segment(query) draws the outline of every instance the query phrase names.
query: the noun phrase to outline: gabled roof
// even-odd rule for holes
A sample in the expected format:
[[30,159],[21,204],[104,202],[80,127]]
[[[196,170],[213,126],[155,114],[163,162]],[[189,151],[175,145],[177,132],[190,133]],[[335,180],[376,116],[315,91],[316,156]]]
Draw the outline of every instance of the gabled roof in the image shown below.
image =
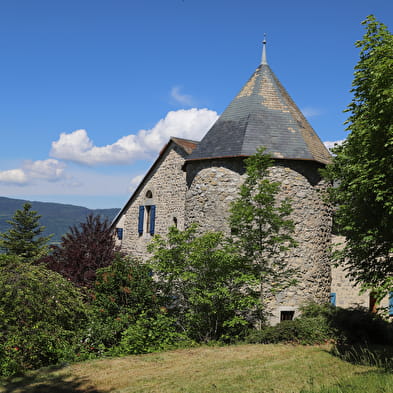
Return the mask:
[[175,137],[171,137],[170,141],[171,140],[172,141],[184,150],[187,154],[191,154],[196,147],[199,143],[199,142],[191,140],[180,138]]
[[175,137],[171,137],[167,143],[161,150],[157,158],[147,172],[144,177],[141,181],[138,186],[134,191],[128,201],[113,220],[111,224],[111,228],[114,229],[117,223],[122,216],[124,212],[129,206],[138,194],[140,190],[144,185],[146,181],[157,166],[159,162],[162,157],[166,152],[171,144],[174,144],[178,146],[188,155],[195,149],[199,142],[191,140],[180,138]]
[[256,151],[257,147],[262,146],[266,147],[266,151],[276,158],[296,160],[312,160],[325,164],[329,162],[331,157],[329,152],[299,109],[276,77],[266,61],[266,53],[264,48],[262,63],[255,71],[236,97],[232,101],[186,161],[203,159],[253,155]]

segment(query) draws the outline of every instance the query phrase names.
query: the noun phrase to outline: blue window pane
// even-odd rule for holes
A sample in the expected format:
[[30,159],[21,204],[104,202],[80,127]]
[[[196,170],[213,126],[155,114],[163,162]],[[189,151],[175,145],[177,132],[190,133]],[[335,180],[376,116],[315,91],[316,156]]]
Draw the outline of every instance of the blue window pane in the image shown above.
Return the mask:
[[332,305],[336,306],[336,293],[331,293],[330,296],[330,302]]
[[155,231],[155,220],[156,206],[154,205],[151,206],[150,217],[150,234],[153,235],[154,235]]
[[123,236],[123,228],[116,228],[117,236],[118,239],[121,240],[122,240]]
[[139,206],[139,210],[138,225],[138,231],[139,235],[141,235],[143,234],[143,230],[144,212],[144,206]]

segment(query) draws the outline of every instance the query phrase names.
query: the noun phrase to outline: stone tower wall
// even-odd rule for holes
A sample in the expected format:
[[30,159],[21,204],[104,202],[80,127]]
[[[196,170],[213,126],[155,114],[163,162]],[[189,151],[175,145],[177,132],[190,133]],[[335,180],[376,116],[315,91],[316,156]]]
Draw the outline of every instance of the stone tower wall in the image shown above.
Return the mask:
[[[271,179],[281,183],[281,189],[278,198],[290,198],[293,210],[291,217],[295,225],[294,239],[298,242],[298,246],[282,258],[288,258],[290,265],[298,270],[298,283],[296,287],[291,287],[268,302],[268,306],[271,313],[271,323],[277,323],[280,319],[280,311],[295,311],[295,317],[299,307],[306,302],[310,301],[323,302],[329,301],[331,280],[330,267],[331,215],[329,207],[322,198],[327,185],[318,176],[318,165],[311,162],[291,161],[276,161],[270,172]],[[229,215],[228,210],[230,202],[237,197],[238,187],[244,180],[245,175],[242,159],[229,159],[196,161],[187,163],[187,182],[189,187],[186,197],[186,225],[196,221],[199,225],[201,231],[216,230],[230,231],[227,221]]]
[[[148,256],[146,248],[152,237],[149,233],[138,234],[138,226],[139,206],[152,205],[156,205],[155,224],[155,232],[161,235],[165,235],[168,231],[169,227],[174,225],[174,220],[176,217],[178,229],[184,229],[184,211],[186,187],[186,176],[182,168],[184,161],[185,154],[183,150],[176,145],[172,145],[163,155],[150,172],[147,177],[141,185],[138,191],[133,197],[119,222],[123,222],[123,238],[121,242],[121,251],[146,260]],[[147,191],[152,191],[153,198],[146,198]]]

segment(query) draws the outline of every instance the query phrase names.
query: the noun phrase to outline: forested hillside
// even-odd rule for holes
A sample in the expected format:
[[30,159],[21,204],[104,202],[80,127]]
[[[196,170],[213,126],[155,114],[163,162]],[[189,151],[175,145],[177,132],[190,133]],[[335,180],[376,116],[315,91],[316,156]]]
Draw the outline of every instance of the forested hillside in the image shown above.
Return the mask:
[[0,232],[5,232],[9,227],[6,221],[12,218],[13,214],[17,209],[21,209],[24,203],[29,202],[32,204],[32,209],[38,212],[42,217],[40,220],[41,225],[46,227],[44,235],[54,234],[50,242],[59,242],[61,238],[68,230],[70,226],[79,224],[81,222],[85,221],[86,216],[92,213],[96,215],[101,215],[101,217],[106,217],[111,221],[120,210],[116,208],[110,209],[89,209],[84,207],[65,204],[29,201],[25,200],[0,197]]

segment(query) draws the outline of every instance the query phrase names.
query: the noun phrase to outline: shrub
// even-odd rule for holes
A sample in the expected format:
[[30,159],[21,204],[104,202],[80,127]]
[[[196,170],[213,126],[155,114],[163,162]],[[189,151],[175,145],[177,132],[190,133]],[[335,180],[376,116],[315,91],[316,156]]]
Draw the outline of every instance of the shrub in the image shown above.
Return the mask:
[[292,342],[306,344],[314,344],[323,342],[327,340],[334,340],[340,348],[356,345],[393,345],[393,325],[379,316],[362,309],[344,309],[327,304],[321,304],[310,303],[301,308],[301,316],[293,321],[284,321],[277,325],[265,327],[259,331],[255,330],[250,332],[247,337],[247,342],[260,343]]
[[98,270],[91,297],[91,313],[84,340],[84,348],[81,352],[101,355],[105,353],[109,353],[120,344],[126,331],[141,323],[140,318],[154,321],[155,316],[160,313],[160,298],[157,294],[157,285],[152,276],[151,269],[148,264],[143,263],[136,259],[117,255],[111,265]]
[[288,342],[308,345],[317,344],[325,342],[332,338],[332,331],[322,316],[317,316],[313,317],[305,317],[292,320],[284,321],[274,326],[269,326],[265,327],[260,330],[253,330],[248,335],[246,341],[250,343],[271,343]]
[[183,346],[192,342],[185,335],[176,331],[175,319],[166,315],[166,312],[163,308],[162,312],[153,316],[149,316],[146,314],[141,314],[137,320],[122,333],[122,338],[119,345],[113,349],[112,354],[117,355],[139,354],[148,353],[164,350],[175,347]]
[[320,305],[311,303],[301,309],[302,313],[302,317],[321,316],[332,331],[335,340],[341,345],[372,344],[393,345],[393,327],[391,323],[383,319],[380,315],[369,312],[362,308],[343,309],[339,307],[335,307],[329,304]]
[[73,285],[58,274],[47,269],[41,265],[33,265],[15,256],[0,255],[0,374],[9,375],[28,369],[32,369],[72,359],[74,355],[74,348],[80,337],[80,331],[87,319],[87,312],[80,293]]
[[335,312],[330,318],[329,322],[332,327],[337,333],[337,337],[339,344],[353,345],[358,344],[370,344],[393,345],[393,328],[391,323],[385,320],[381,316],[359,309],[345,309],[337,308]]

